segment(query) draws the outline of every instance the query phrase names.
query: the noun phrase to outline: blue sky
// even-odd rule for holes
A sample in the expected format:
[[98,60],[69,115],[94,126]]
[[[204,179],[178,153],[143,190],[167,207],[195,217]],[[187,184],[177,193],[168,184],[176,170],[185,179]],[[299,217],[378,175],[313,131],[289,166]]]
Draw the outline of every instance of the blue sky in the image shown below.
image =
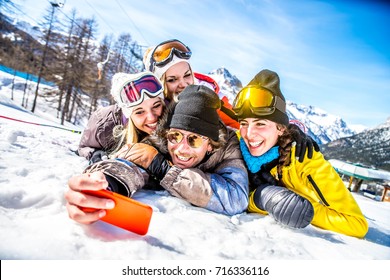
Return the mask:
[[[225,67],[240,79],[244,85],[259,71],[266,68],[275,71],[280,75],[282,92],[287,99],[299,104],[310,105],[320,108],[327,112],[341,117],[350,125],[362,125],[373,127],[386,121],[390,114],[390,5],[375,0],[369,1],[336,0],[332,1],[246,0],[119,0],[105,1],[93,0],[62,0],[66,3],[58,14],[60,18],[70,14],[71,9],[75,8],[81,17],[94,17],[99,23],[98,36],[111,33],[116,37],[125,32],[129,32],[138,43],[146,47],[171,38],[180,39],[193,50],[191,61],[194,71],[207,73],[219,67]],[[40,21],[50,5],[49,0],[14,0],[28,16],[21,14],[20,17],[32,21]]]

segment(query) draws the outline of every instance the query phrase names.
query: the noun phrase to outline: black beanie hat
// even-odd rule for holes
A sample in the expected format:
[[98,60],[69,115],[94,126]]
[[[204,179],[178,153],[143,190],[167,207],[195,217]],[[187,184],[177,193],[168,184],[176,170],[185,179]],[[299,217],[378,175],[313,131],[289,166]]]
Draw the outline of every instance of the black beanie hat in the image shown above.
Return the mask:
[[[259,72],[248,84],[247,86],[254,86],[268,91],[272,93],[273,95],[278,96],[284,101],[286,100],[282,93],[280,89],[280,81],[279,77],[277,73],[267,69],[264,69]],[[280,124],[289,125],[289,119],[286,113],[286,108],[282,111],[276,109],[272,114],[268,115],[260,116],[256,115],[250,110],[249,106],[246,106],[245,110],[239,115],[239,119],[248,118],[255,118],[266,119]]]
[[221,103],[217,94],[212,90],[206,86],[202,85],[189,85],[178,95],[178,102],[174,109],[171,121],[169,125],[170,128],[175,128],[184,130],[208,137],[216,141],[219,139],[219,117],[217,111],[221,106]]

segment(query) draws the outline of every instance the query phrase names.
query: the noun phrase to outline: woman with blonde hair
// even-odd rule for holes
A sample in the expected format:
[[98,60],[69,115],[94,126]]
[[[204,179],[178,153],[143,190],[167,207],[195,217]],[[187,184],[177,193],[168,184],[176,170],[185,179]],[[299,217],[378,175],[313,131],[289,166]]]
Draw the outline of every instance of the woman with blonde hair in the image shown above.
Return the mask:
[[156,129],[158,120],[164,112],[165,106],[162,83],[152,72],[141,72],[136,74],[118,73],[113,76],[112,81],[111,94],[116,103],[106,107],[102,107],[95,111],[89,120],[87,126],[82,135],[78,150],[79,155],[85,157],[93,163],[101,160],[116,152],[125,142],[136,143],[152,133]]
[[219,115],[224,124],[232,128],[237,129],[239,128],[238,122],[236,121],[234,113],[231,109],[231,106],[226,96],[220,97],[220,89],[218,84],[209,76],[193,71],[190,61],[192,54],[192,52],[190,48],[182,42],[176,39],[171,39],[166,41],[162,42],[155,46],[150,47],[145,51],[143,60],[146,70],[152,72],[160,79],[164,86],[164,95],[167,101],[167,102],[176,101],[179,94],[189,85],[203,85],[208,87],[214,91],[219,97],[222,102],[221,109],[217,110]]

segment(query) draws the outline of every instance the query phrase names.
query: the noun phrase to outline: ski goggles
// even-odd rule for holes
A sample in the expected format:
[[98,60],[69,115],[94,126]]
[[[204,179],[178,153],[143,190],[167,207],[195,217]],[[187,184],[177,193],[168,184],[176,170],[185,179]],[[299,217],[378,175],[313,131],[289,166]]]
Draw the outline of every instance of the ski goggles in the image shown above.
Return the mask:
[[153,72],[155,67],[162,67],[166,65],[172,61],[174,55],[179,58],[189,60],[192,54],[192,53],[189,47],[185,45],[177,39],[165,41],[156,46],[152,52],[150,60],[150,67],[149,71]]
[[196,134],[191,133],[191,134],[184,135],[182,132],[175,130],[170,130],[167,134],[167,138],[170,143],[173,144],[179,144],[184,140],[182,139],[186,138],[187,144],[192,148],[198,148],[202,146],[204,141],[208,139],[207,137]]
[[233,102],[232,108],[236,115],[240,116],[249,107],[253,114],[260,116],[263,116],[273,114],[276,109],[284,113],[286,112],[286,104],[284,100],[280,97],[273,94],[269,91],[263,88],[255,86],[247,86],[240,91]]
[[144,73],[137,78],[131,81],[127,81],[121,88],[119,96],[120,96],[120,102],[126,107],[132,107],[141,104],[145,98],[145,94],[152,98],[156,97],[163,93],[162,83],[151,73]]

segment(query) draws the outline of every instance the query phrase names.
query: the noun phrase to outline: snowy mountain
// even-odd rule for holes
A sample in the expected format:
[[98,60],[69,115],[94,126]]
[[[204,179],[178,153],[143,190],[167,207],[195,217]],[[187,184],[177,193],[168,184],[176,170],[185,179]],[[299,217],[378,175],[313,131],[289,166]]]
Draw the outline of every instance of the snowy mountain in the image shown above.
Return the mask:
[[386,128],[390,127],[390,116],[385,122],[370,130],[380,129],[382,128]]
[[20,20],[15,19],[13,23],[12,23],[16,28],[25,32],[31,36],[42,44],[44,44],[44,43],[41,38],[42,31],[39,26],[35,25],[32,25],[26,21]]
[[287,112],[290,120],[297,120],[303,123],[306,129],[306,131],[317,143],[322,144],[338,139],[342,137],[347,137],[352,135],[356,133],[352,128],[348,127],[344,120],[337,116],[329,114],[323,110],[315,107],[311,106],[300,105],[293,102],[287,100]]
[[372,129],[367,130],[352,136],[339,139],[326,144],[321,147],[321,150],[327,159],[336,159],[358,163],[390,171],[390,116],[386,122]]
[[241,82],[236,76],[231,74],[226,68],[222,67],[212,71],[207,74],[211,77],[217,82],[220,87],[220,90],[221,96],[226,96],[229,100],[231,104],[237,94],[242,88],[243,87]]
[[[353,128],[349,127],[340,117],[329,114],[321,109],[311,106],[300,105],[287,100],[287,113],[290,119],[303,128],[317,143],[322,144],[344,137],[350,136],[358,132]],[[243,87],[241,81],[236,76],[231,74],[227,69],[222,67],[212,71],[208,74],[219,84],[222,95],[227,96],[232,105],[234,99],[237,94]]]

